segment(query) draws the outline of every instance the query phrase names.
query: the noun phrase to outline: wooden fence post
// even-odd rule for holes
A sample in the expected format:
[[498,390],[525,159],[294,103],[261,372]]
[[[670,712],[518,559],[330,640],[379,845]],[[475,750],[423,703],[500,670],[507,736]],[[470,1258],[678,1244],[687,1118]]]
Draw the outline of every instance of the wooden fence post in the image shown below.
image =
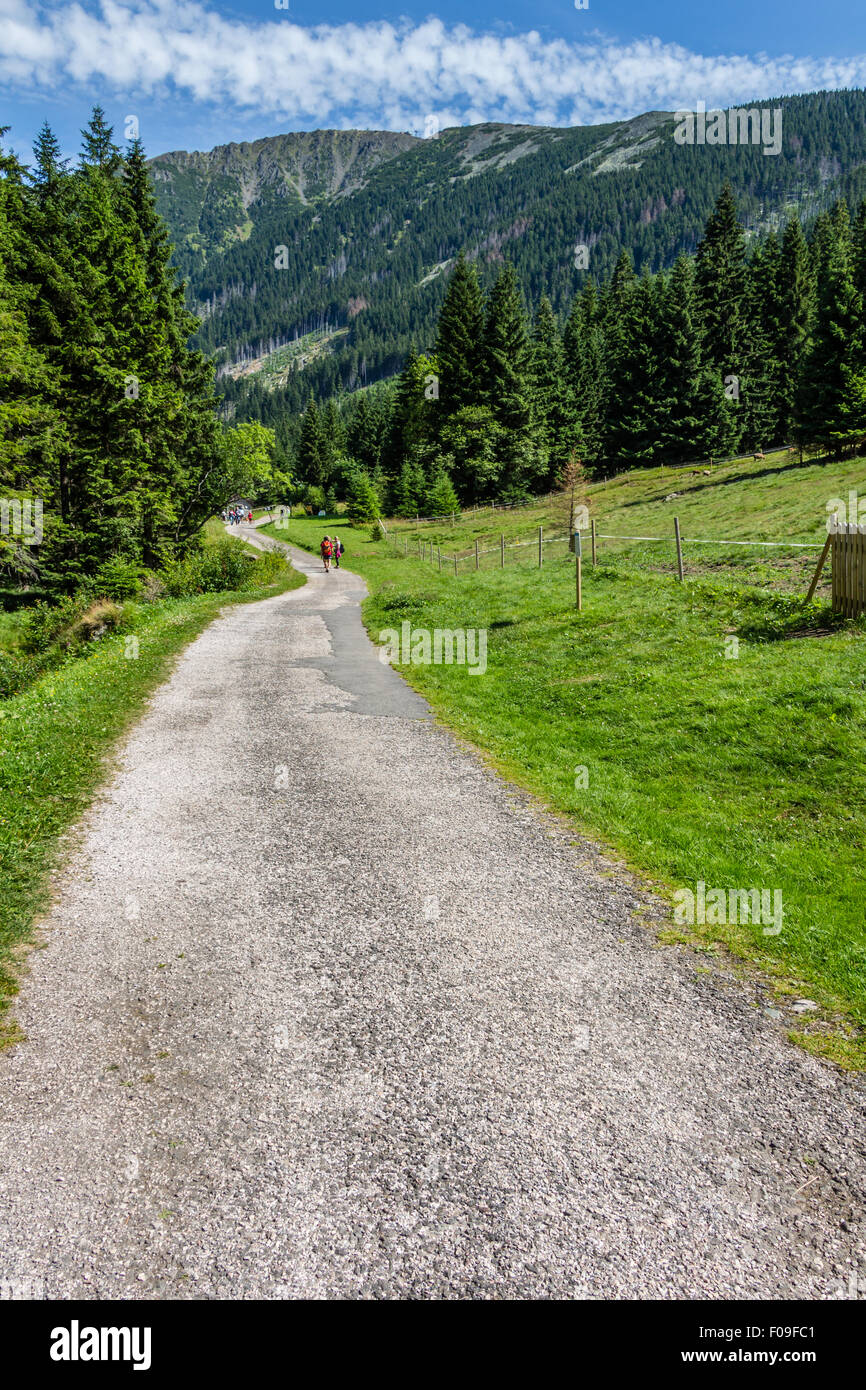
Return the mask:
[[500,540],[500,567],[504,569],[505,563],[505,540],[504,533],[501,533]]
[[438,554],[438,568],[441,573],[442,567],[442,561],[441,546],[437,546]]
[[574,545],[576,560],[576,606],[578,611],[582,611],[582,565],[581,542],[580,531],[574,530]]
[[543,526],[539,524],[538,531],[538,563],[540,569],[543,563]]
[[833,540],[833,535],[831,531],[828,535],[823,548],[815,571],[806,596],[806,601],[809,602],[812,598],[816,588]]
[[597,547],[596,524],[595,518],[591,520],[591,533],[592,563],[594,567],[596,565],[597,557]]
[[455,552],[454,559],[454,573],[456,578],[458,575],[458,558]]
[[682,551],[682,545],[679,520],[675,515],[674,520],[675,535],[677,551],[678,577],[680,582],[683,582],[684,578]]

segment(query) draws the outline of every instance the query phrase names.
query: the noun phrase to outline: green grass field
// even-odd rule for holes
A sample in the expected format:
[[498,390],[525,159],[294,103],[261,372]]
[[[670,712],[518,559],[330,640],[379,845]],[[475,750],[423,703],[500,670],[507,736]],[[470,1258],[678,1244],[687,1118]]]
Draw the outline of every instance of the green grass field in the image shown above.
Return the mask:
[[[798,463],[796,457],[782,451],[757,462],[748,461],[706,468],[636,469],[609,481],[588,484],[582,493],[599,533],[599,560],[630,568],[676,574],[674,515],[680,518],[686,573],[709,575],[791,591],[807,588],[825,537],[826,505],[831,497],[846,499],[853,488],[866,500],[866,465],[863,460],[840,464]],[[474,542],[479,541],[482,569],[500,566],[499,535],[506,538],[506,564],[532,563],[537,554],[537,527],[542,524],[545,537],[562,537],[561,543],[544,544],[544,560],[566,554],[567,513],[560,502],[550,499],[510,510],[486,508],[464,513],[453,527],[449,520],[416,526],[413,520],[387,522],[398,543],[416,551],[419,540],[442,547],[444,565],[453,567],[452,556],[458,553],[460,572],[474,567]],[[809,550],[793,544],[760,548],[720,544],[725,541],[811,542]],[[611,535],[659,536],[660,543],[638,543],[609,539]],[[695,544],[693,538],[714,544]]]
[[[49,871],[57,862],[60,836],[79,819],[104,777],[109,756],[119,737],[142,710],[148,697],[169,675],[175,658],[228,604],[248,602],[301,586],[305,581],[299,573],[289,570],[284,577],[264,589],[195,596],[134,605],[134,617],[121,633],[101,639],[87,655],[70,660],[41,677],[19,694],[0,703],[0,862],[3,890],[0,900],[0,1046],[16,1039],[16,1028],[2,1023],[3,1008],[17,989],[17,971],[32,935],[33,922],[47,902]],[[18,626],[11,618],[0,633],[10,647],[14,642]],[[128,635],[139,638],[136,659],[127,659]],[[211,538],[221,537],[225,532],[218,526]]]
[[[796,1030],[800,1044],[849,1066],[866,1066],[866,928],[863,887],[866,833],[866,624],[834,620],[823,600],[806,607],[788,582],[768,591],[746,582],[750,565],[720,575],[704,565],[681,586],[672,574],[630,560],[584,566],[584,611],[576,613],[574,564],[563,549],[538,572],[524,551],[524,563],[453,574],[341,523],[346,566],[364,575],[371,590],[363,614],[373,640],[407,620],[414,628],[487,629],[489,666],[483,676],[456,665],[408,665],[397,669],[430,700],[440,719],[488,754],[497,766],[669,891],[685,887],[781,890],[784,919],[780,935],[766,936],[762,925],[710,924],[672,931],[671,935],[721,945],[765,972],[780,993],[805,995],[822,1006]],[[767,473],[767,462],[693,481],[691,495],[676,505],[692,527],[725,526],[725,534],[753,538],[783,535],[821,538],[826,500],[866,481],[864,463]],[[657,479],[631,475],[589,493],[593,510],[606,491],[612,524],[636,514],[636,532],[648,521],[663,522]],[[327,523],[302,518],[269,533],[315,550]],[[466,544],[489,518],[469,515],[454,528],[439,527],[444,552]],[[527,509],[504,514],[512,536],[527,530]],[[407,528],[389,523],[399,542]]]

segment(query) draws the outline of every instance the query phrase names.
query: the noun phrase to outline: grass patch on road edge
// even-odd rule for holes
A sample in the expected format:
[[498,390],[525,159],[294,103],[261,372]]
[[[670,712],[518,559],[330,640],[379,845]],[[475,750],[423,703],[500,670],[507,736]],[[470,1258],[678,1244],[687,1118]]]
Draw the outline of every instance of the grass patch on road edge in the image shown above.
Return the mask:
[[[862,912],[866,808],[866,771],[861,754],[866,723],[866,635],[862,624],[838,623],[821,605],[703,579],[680,585],[666,576],[626,574],[614,568],[585,566],[585,610],[575,613],[573,561],[468,574],[458,579],[416,559],[396,557],[362,530],[340,529],[347,546],[345,564],[366,578],[371,592],[362,612],[373,641],[385,627],[487,628],[488,673],[473,678],[466,667],[423,665],[396,668],[430,701],[439,718],[488,756],[494,765],[598,840],[614,847],[631,867],[652,878],[664,894],[676,888],[781,889],[785,929],[766,937],[761,924],[733,923],[674,928],[665,938],[697,941],[703,951],[728,950],[769,978],[795,1042],[846,1067],[866,1067],[866,925]],[[313,518],[266,531],[315,551],[323,523]],[[821,1006],[799,1017],[788,1006],[802,996]],[[739,655],[728,659],[726,637],[738,635]],[[575,767],[586,767],[589,786],[577,787]]]
[[[34,920],[47,907],[51,870],[57,866],[61,838],[84,812],[105,775],[108,756],[125,730],[140,715],[149,696],[169,675],[175,658],[227,605],[254,602],[302,586],[306,577],[291,569],[280,580],[259,590],[207,594],[136,605],[134,621],[123,633],[101,639],[92,652],[46,673],[22,693],[0,703],[0,862],[3,890],[0,900],[0,1049],[21,1037],[16,1025],[2,1022],[10,1001],[17,992],[19,967],[31,939]],[[126,639],[131,634],[138,638],[138,658],[126,659]]]

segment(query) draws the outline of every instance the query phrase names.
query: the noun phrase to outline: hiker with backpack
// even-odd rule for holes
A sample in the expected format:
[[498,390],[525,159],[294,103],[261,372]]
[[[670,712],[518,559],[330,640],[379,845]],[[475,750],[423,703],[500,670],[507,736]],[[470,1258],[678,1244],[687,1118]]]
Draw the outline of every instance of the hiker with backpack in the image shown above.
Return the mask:
[[342,543],[336,534],[333,539],[333,555],[336,570],[340,568],[340,558],[344,551]]
[[323,560],[324,569],[326,573],[329,572],[331,559],[333,551],[330,537],[326,535],[321,543],[320,548]]

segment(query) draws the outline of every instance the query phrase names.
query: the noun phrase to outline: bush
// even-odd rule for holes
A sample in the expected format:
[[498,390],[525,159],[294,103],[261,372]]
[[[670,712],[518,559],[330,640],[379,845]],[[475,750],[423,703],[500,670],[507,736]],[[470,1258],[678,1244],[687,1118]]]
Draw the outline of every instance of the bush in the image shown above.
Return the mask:
[[108,598],[89,603],[86,596],[78,594],[65,597],[53,604],[40,602],[27,611],[22,619],[21,634],[22,645],[26,653],[43,654],[55,646],[65,650],[87,643],[118,627],[124,614],[122,608]]
[[269,550],[263,553],[261,557],[256,559],[250,570],[246,588],[264,587],[278,580],[290,567],[281,552]]
[[56,650],[32,655],[17,653],[0,653],[0,700],[7,699],[23,690],[45,672],[63,659]]
[[310,485],[304,490],[303,497],[303,501],[311,515],[316,515],[320,511],[325,509],[325,494],[322,488],[314,485]]
[[100,567],[91,586],[95,595],[122,599],[135,597],[141,589],[144,572],[137,562],[116,555]]
[[25,612],[21,626],[21,640],[24,650],[29,653],[44,653],[57,641],[61,633],[68,628],[84,611],[87,602],[79,595],[67,595],[55,603],[40,601]]
[[214,544],[197,550],[192,550],[181,560],[175,562],[167,568],[162,577],[166,593],[171,597],[180,597],[195,594],[236,590],[242,587],[253,561],[242,541],[229,537]]
[[140,596],[144,602],[155,602],[165,594],[165,586],[162,576],[152,571],[144,571],[141,587]]
[[227,539],[190,553],[167,569],[162,577],[166,593],[171,597],[180,597],[194,594],[244,590],[270,584],[286,570],[286,561],[280,553],[268,551],[258,557],[251,555],[242,541],[232,538]]

